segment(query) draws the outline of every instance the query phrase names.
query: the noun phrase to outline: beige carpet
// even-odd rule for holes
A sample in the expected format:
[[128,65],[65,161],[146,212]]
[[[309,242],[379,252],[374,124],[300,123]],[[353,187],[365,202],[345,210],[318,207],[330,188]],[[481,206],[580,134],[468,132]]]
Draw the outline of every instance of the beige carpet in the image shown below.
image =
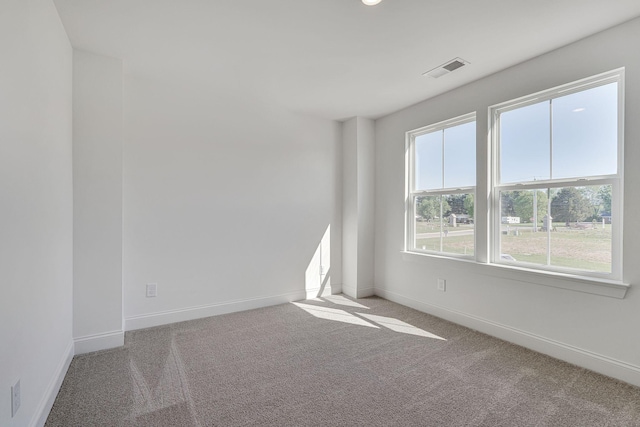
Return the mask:
[[567,364],[379,298],[366,298],[354,302],[341,295],[226,315],[127,333],[124,348],[75,357],[45,426],[49,426],[371,426],[640,426],[640,389]]

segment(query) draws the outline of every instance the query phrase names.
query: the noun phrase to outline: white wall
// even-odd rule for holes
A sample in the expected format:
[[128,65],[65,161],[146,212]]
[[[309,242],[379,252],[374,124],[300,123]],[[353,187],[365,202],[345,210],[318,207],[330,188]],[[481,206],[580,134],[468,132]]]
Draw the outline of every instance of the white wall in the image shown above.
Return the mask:
[[[340,285],[340,165],[337,161],[341,128],[339,123],[297,115],[259,98],[241,99],[233,91],[210,94],[195,82],[144,78],[125,73],[124,206],[124,303],[126,330],[136,328],[304,298],[306,294],[306,273],[326,232],[330,226],[331,248],[330,285]],[[145,298],[146,283],[158,283],[158,297]]]
[[[0,51],[2,58],[0,69],[0,284],[2,291],[0,303],[0,426],[26,426],[43,424],[72,355],[72,127],[72,50],[53,4],[50,0],[8,0],[3,2],[0,14]],[[11,418],[10,386],[19,379],[21,383],[21,406],[15,418]]]
[[124,345],[122,309],[122,203],[123,73],[121,60],[74,50],[73,57],[73,145],[74,219],[74,275],[73,304],[75,350],[76,354]]
[[358,183],[358,258],[357,266],[358,270],[358,285],[357,298],[374,295],[374,264],[375,242],[374,235],[375,213],[375,192],[374,188],[375,176],[375,121],[358,117],[357,127],[358,131],[358,155],[357,159]]
[[374,197],[375,139],[374,120],[356,117],[343,122],[342,142],[343,166],[343,275],[343,292],[355,298],[359,298],[372,295],[374,290]]
[[[376,122],[376,293],[391,299],[596,370],[640,386],[640,340],[636,339],[640,322],[640,293],[635,289],[640,283],[640,264],[636,261],[640,248],[640,230],[633,221],[640,209],[637,189],[640,185],[640,122],[636,119],[640,114],[640,56],[632,54],[640,37],[640,19],[617,27],[383,118]],[[404,133],[409,130],[474,111],[477,115],[478,133],[477,152],[478,158],[477,249],[482,260],[487,258],[486,221],[487,169],[484,162],[488,158],[487,111],[491,105],[617,68],[626,66],[625,196],[624,281],[634,285],[623,300],[546,286],[550,281],[525,275],[505,276],[499,268],[418,256],[403,256],[404,188]],[[447,278],[447,292],[437,292],[437,277]]]
[[358,170],[357,166],[358,158],[357,142],[358,140],[357,117],[348,120],[343,123],[342,135],[343,181],[342,221],[343,227],[342,243],[343,253],[343,292],[350,296],[355,297],[357,293],[358,273],[358,264],[357,260],[358,252]]

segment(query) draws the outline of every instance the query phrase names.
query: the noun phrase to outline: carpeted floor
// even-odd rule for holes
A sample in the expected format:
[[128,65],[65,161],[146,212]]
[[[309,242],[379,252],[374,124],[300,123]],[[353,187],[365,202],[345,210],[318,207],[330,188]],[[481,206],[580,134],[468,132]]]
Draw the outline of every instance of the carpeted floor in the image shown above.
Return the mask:
[[126,333],[125,347],[75,357],[45,426],[250,426],[255,425],[302,426],[640,426],[640,393],[639,389],[376,297],[353,301],[339,295]]

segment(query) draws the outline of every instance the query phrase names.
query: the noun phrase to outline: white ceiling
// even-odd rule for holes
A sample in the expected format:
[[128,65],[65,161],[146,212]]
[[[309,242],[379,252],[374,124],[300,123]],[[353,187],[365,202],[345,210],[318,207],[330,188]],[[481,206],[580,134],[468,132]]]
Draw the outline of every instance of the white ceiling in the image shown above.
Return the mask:
[[[343,119],[354,116],[376,118],[449,90],[640,15],[640,0],[386,0],[371,8],[356,0],[54,0],[73,47],[124,59],[126,73],[134,77],[187,82],[214,97],[219,90],[233,91],[242,97],[258,97],[300,112],[331,119]],[[423,77],[422,73],[455,57],[461,57],[471,64],[438,79]]]

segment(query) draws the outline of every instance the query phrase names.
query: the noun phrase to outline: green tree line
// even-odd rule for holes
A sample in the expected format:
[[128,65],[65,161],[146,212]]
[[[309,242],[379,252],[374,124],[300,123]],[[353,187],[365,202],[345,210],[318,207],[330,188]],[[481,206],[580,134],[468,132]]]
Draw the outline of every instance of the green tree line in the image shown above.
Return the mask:
[[[472,194],[453,194],[455,195],[435,196],[421,196],[416,199],[416,214],[426,220],[433,220],[437,218],[446,218],[452,214],[461,215],[467,215],[472,219],[474,214],[474,198]],[[442,213],[441,210],[441,203],[442,205]]]
[[[611,185],[602,186],[578,187],[567,187],[559,189],[539,190],[509,191],[501,193],[502,216],[510,216],[519,217],[522,222],[530,222],[534,219],[534,203],[537,209],[537,219],[540,223],[546,214],[549,207],[549,197],[551,197],[551,215],[554,222],[576,222],[600,220],[603,214],[611,214]],[[537,199],[535,204],[534,202],[534,193]]]

